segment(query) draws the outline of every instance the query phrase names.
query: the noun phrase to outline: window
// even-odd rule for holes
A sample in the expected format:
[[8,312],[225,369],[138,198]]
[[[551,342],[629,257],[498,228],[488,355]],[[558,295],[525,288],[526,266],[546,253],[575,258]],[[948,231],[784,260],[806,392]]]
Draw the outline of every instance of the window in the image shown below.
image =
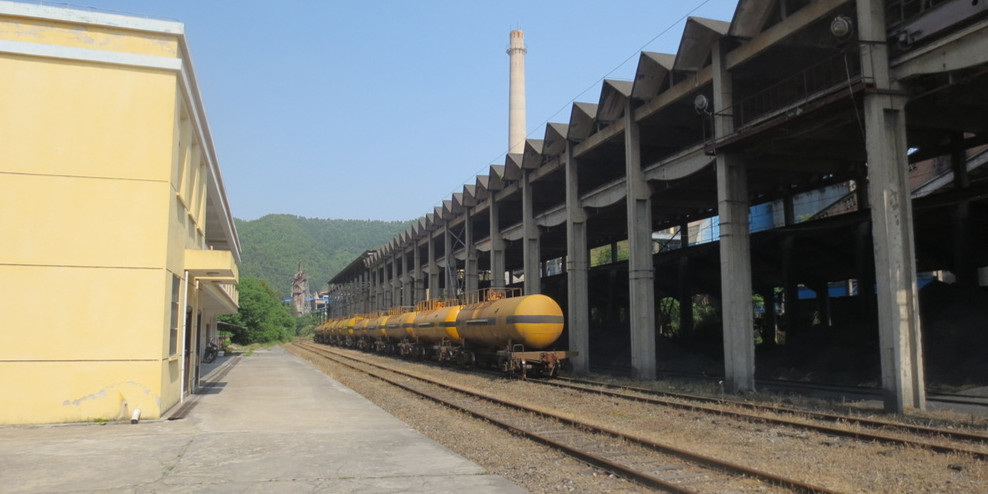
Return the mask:
[[169,346],[169,356],[177,354],[178,344],[180,304],[179,296],[180,294],[181,279],[177,276],[173,276],[172,282],[171,299],[171,312],[170,323]]

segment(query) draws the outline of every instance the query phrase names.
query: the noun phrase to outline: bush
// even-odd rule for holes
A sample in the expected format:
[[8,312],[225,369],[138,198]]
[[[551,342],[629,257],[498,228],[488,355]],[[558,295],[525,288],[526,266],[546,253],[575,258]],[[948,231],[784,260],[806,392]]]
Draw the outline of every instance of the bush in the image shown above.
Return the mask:
[[254,343],[285,341],[292,339],[295,333],[296,322],[289,309],[282,304],[275,290],[270,287],[265,281],[253,278],[242,278],[238,285],[240,309],[237,314],[219,316],[221,321],[245,327],[247,331],[233,334],[234,342],[243,345]]

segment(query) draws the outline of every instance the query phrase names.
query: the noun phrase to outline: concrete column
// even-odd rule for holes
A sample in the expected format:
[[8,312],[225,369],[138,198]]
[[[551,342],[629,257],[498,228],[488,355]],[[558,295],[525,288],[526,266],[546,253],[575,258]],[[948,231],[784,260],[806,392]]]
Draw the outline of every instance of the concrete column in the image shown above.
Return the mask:
[[490,255],[491,277],[492,275],[491,286],[495,288],[504,288],[505,284],[505,246],[500,227],[499,216],[500,207],[493,197],[492,192],[491,202],[489,210],[490,220],[490,238],[491,244]]
[[434,240],[431,233],[428,236],[428,245],[427,252],[428,270],[429,282],[428,280],[429,295],[429,299],[440,298],[444,295],[439,291],[439,270],[437,265]]
[[875,301],[875,273],[873,249],[873,242],[871,238],[871,227],[870,222],[863,222],[858,226],[855,237],[855,269],[859,273],[858,286],[858,314],[861,320],[873,324],[876,310]]
[[785,226],[793,226],[796,222],[794,208],[794,197],[790,194],[786,194],[783,199],[784,223]]
[[377,295],[377,302],[376,310],[384,310],[387,306],[386,293],[387,295],[387,280],[386,263],[383,259],[380,265],[374,269],[377,273],[377,285],[376,289]]
[[452,236],[449,225],[446,221],[444,229],[444,240],[445,262],[443,267],[445,274],[445,298],[457,298],[457,274],[456,270],[457,264],[453,251]]
[[375,271],[372,266],[366,273],[366,277],[368,288],[369,310],[376,310],[377,295],[376,292],[376,275]]
[[413,287],[411,274],[409,267],[407,252],[403,249],[400,254],[402,263],[402,275],[401,279],[402,281],[401,305],[406,306],[412,304],[412,289]]
[[577,160],[572,154],[572,143],[567,142],[564,154],[567,220],[567,249],[566,262],[567,284],[567,308],[569,349],[578,352],[577,356],[571,359],[573,370],[577,373],[584,374],[589,372],[589,297],[588,293],[589,251],[587,243],[587,216],[579,201]]
[[400,297],[398,289],[399,280],[398,279],[398,267],[397,260],[392,252],[390,259],[389,257],[390,269],[389,282],[386,288],[388,297],[387,305],[384,309],[389,309],[399,304],[400,302]]
[[388,308],[398,306],[402,304],[402,288],[401,277],[399,273],[400,260],[398,256],[398,252],[394,252],[391,259],[392,265],[392,282],[391,286],[392,294],[392,298],[391,303]]
[[464,245],[466,255],[464,268],[465,272],[465,292],[475,292],[479,289],[478,272],[478,264],[476,247],[474,241],[473,225],[470,208],[467,208],[465,216]]
[[366,271],[360,274],[360,300],[361,312],[370,312],[372,309],[370,298],[371,298],[370,283],[370,273]]
[[[970,201],[961,199],[952,213],[952,224],[953,260],[951,270],[955,276],[957,285],[976,289],[978,285],[978,269],[973,260],[971,248]],[[954,132],[951,136],[951,163],[954,174],[954,184],[957,189],[966,189],[970,184],[967,169],[967,158],[963,134]]]
[[886,411],[901,413],[909,409],[925,409],[925,391],[913,231],[911,193],[908,183],[908,165],[905,117],[905,105],[908,99],[900,86],[890,80],[883,0],[857,0],[857,9],[862,62],[862,77],[874,83],[874,89],[863,96],[866,142],[876,274],[883,390]]
[[535,223],[534,210],[533,184],[531,183],[529,170],[523,170],[522,185],[523,246],[524,294],[534,294],[541,293],[540,262],[540,243],[538,227]]
[[681,333],[686,334],[692,332],[694,323],[692,302],[693,298],[692,287],[689,266],[689,258],[685,256],[679,259],[678,267],[679,293],[680,318],[679,323]]
[[421,258],[421,250],[417,241],[413,247],[413,266],[414,264],[413,278],[414,290],[412,303],[417,304],[425,299],[425,289],[424,276]]
[[775,291],[774,286],[765,286],[760,290],[764,303],[764,308],[765,312],[764,316],[765,328],[766,330],[763,335],[763,341],[768,344],[774,345],[777,341],[777,335],[776,331],[777,325],[777,319],[775,309]]
[[[754,390],[754,330],[753,326],[751,264],[749,229],[749,208],[746,167],[739,155],[719,152],[716,158],[718,198],[718,209],[720,224],[720,254],[723,330],[726,385],[731,392]],[[733,104],[731,76],[724,66],[720,44],[716,43],[713,52],[713,91],[715,112],[729,109]],[[727,111],[725,115],[715,115],[715,136],[722,137],[733,133],[733,112]]]
[[633,117],[633,109],[629,98],[624,109],[625,129],[625,145],[627,224],[629,255],[628,263],[629,283],[629,317],[631,336],[631,362],[633,378],[653,381],[656,377],[656,358],[655,345],[656,339],[655,316],[654,273],[652,246],[651,192],[641,167],[639,126]]

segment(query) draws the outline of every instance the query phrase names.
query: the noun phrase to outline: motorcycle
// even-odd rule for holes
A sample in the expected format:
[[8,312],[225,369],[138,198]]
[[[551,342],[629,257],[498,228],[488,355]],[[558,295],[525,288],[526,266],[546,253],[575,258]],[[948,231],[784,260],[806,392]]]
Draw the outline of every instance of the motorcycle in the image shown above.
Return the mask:
[[218,354],[218,345],[214,342],[210,342],[205,350],[204,355],[202,361],[205,363],[209,363],[213,362],[216,358]]

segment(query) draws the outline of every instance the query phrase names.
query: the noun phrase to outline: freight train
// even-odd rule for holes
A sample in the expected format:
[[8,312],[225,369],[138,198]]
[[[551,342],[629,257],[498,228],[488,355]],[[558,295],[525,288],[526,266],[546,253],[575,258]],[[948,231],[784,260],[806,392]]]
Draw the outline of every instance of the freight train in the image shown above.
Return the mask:
[[503,372],[524,377],[554,377],[566,359],[576,356],[576,352],[547,349],[561,336],[565,320],[560,306],[550,297],[543,295],[521,295],[520,290],[490,288],[468,295],[464,301],[457,299],[432,299],[424,301],[413,307],[397,307],[382,312],[334,318],[325,321],[315,329],[315,342],[398,356],[410,359],[428,359],[467,367],[484,366],[496,368]]

